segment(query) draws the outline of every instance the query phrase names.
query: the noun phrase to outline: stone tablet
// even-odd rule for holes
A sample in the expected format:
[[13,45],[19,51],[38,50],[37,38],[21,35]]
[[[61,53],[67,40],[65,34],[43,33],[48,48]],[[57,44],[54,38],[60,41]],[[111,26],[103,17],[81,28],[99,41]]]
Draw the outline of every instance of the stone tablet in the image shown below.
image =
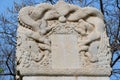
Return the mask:
[[108,76],[111,74],[111,70],[112,70],[110,66],[111,58],[111,54],[109,44],[109,39],[106,34],[105,26],[102,13],[98,10],[96,8],[90,7],[81,8],[77,6],[70,4],[68,4],[63,1],[59,1],[54,5],[43,3],[36,6],[31,6],[25,7],[20,10],[18,20],[19,18],[19,23],[17,31],[17,49],[16,53],[17,61],[17,72],[18,74],[23,76],[40,75],[44,75],[44,76],[48,75],[55,76],[53,75],[62,76],[83,76],[81,75],[88,76],[98,75],[101,76]]
[[77,43],[77,39],[76,35],[69,35],[61,34],[63,35],[59,34],[55,34],[57,35],[52,35],[51,39],[52,43],[51,41],[52,47],[51,45],[52,54],[51,52],[52,56],[52,68],[55,69],[75,69],[79,68],[79,64],[80,66],[79,61],[79,56]]

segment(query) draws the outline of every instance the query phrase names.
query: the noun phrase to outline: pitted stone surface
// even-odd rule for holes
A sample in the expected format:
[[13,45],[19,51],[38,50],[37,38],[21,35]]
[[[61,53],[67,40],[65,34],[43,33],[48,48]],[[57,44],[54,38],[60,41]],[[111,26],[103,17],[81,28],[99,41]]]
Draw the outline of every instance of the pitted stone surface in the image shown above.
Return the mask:
[[[90,7],[81,8],[77,6],[70,4],[68,4],[63,1],[59,1],[58,3],[54,5],[43,3],[35,6],[31,6],[25,7],[20,10],[18,20],[19,18],[19,23],[17,31],[18,31],[17,36],[17,49],[16,53],[17,61],[17,71],[22,75],[52,75],[63,76],[67,75],[72,76],[83,76],[88,75],[92,76],[95,75],[108,76],[111,74],[111,70],[112,70],[110,66],[111,58],[111,54],[109,44],[109,39],[106,34],[105,26],[102,13],[98,10],[96,8]],[[60,5],[62,4],[63,6]]]

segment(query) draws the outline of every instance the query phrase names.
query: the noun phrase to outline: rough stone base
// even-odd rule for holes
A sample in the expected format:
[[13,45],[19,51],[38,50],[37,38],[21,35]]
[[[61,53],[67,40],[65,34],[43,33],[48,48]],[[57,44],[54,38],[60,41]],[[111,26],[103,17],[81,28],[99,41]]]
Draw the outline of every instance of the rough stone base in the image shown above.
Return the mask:
[[87,76],[81,77],[79,75],[79,77],[65,76],[55,76],[57,77],[51,76],[27,76],[23,77],[23,80],[109,80],[109,77],[85,77]]

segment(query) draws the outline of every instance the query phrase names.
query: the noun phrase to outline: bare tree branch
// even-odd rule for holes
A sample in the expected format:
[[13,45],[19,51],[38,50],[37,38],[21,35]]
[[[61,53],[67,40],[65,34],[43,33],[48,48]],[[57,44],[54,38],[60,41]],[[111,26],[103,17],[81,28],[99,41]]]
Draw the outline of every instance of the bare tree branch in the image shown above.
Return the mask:
[[100,7],[101,11],[103,14],[104,15],[103,3],[103,2],[104,1],[100,0]]

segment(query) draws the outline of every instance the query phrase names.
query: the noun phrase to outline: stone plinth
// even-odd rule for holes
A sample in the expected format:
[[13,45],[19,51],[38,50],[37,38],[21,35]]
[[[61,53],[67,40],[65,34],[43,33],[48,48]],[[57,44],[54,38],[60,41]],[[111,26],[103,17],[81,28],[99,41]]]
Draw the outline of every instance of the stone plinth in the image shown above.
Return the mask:
[[[111,74],[111,70],[112,70],[110,66],[111,58],[111,54],[109,44],[109,39],[106,34],[105,26],[102,13],[98,10],[96,8],[90,7],[81,8],[77,6],[70,4],[68,4],[63,1],[60,1],[56,3],[58,4],[53,5],[45,3],[40,4],[35,6],[30,6],[22,8],[19,13],[19,18],[18,16],[19,22],[17,32],[17,49],[16,53],[17,61],[17,73],[21,76],[27,76],[22,78],[24,79],[22,80],[29,80],[33,78],[33,80],[50,80],[69,80],[100,80],[105,79],[103,80],[108,80],[108,76]],[[89,76],[87,77],[74,77],[76,76]],[[65,76],[63,77],[55,77],[57,76]],[[102,77],[94,77],[96,76],[104,76]],[[46,76],[44,77],[40,77],[41,76]],[[34,76],[38,76],[38,77],[34,77]],[[49,77],[52,76],[54,77]],[[72,77],[67,77],[70,76]]]
[[23,80],[109,80],[109,77],[87,77],[89,76],[85,77],[86,76],[82,77],[69,77],[63,76],[59,77],[61,76],[56,77],[52,77],[46,76],[37,77],[33,76],[35,77],[32,76],[30,77],[24,77]]

